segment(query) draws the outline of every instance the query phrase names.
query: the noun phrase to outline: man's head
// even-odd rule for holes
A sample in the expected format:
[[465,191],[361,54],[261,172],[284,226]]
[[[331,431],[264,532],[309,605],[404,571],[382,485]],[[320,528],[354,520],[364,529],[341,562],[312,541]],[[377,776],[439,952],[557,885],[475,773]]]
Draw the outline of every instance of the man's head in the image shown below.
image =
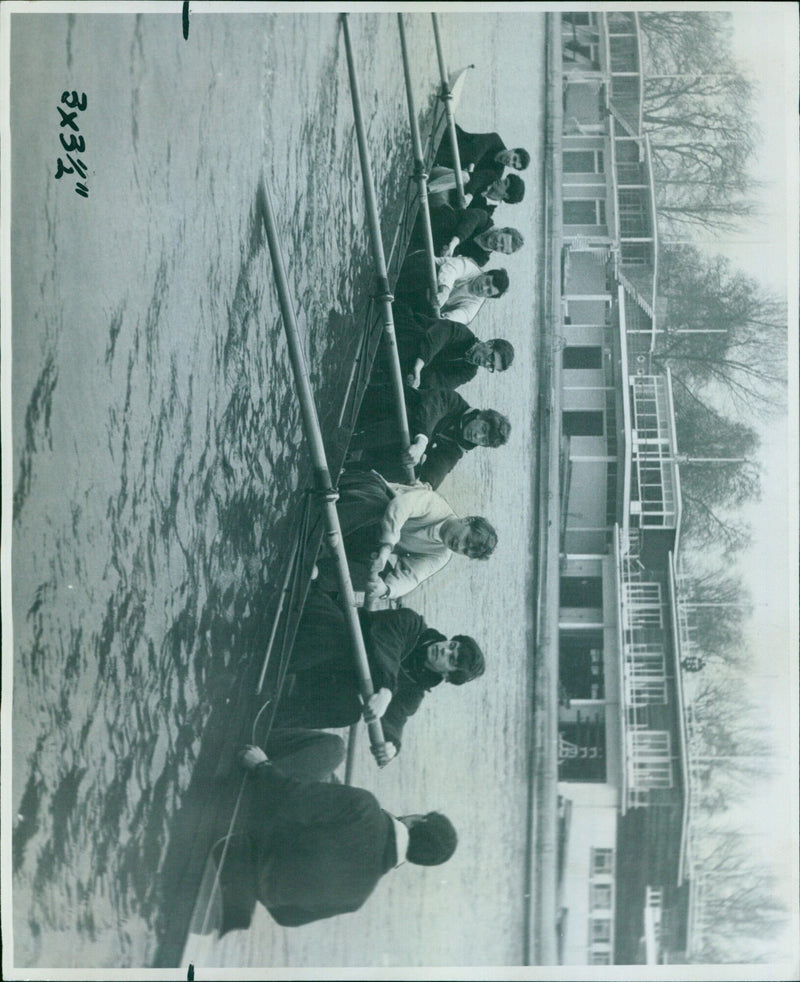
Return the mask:
[[451,858],[455,851],[458,840],[456,831],[449,819],[441,813],[431,812],[424,815],[411,815],[399,817],[409,830],[409,840],[406,855],[407,861],[415,864],[432,866],[442,864]]
[[501,151],[497,154],[495,159],[500,163],[516,170],[525,170],[528,166],[530,162],[530,154],[524,148],[518,147]]
[[451,551],[473,559],[488,559],[495,549],[497,542],[497,536],[495,530],[487,520],[479,516],[469,517],[449,520],[441,540]]
[[475,343],[466,355],[468,360],[492,373],[505,371],[513,363],[514,355],[514,349],[512,344],[504,339],[492,339],[487,341]]
[[473,296],[487,298],[496,298],[503,295],[507,291],[509,284],[508,274],[505,269],[492,269],[473,278],[469,283],[469,291]]
[[503,202],[510,204],[517,203],[523,200],[525,191],[525,185],[521,178],[514,174],[510,174],[507,176],[496,180],[485,190],[484,195],[488,200]]
[[428,644],[425,655],[425,664],[430,670],[439,674],[448,682],[455,685],[462,685],[484,674],[485,664],[482,652],[476,641],[469,636],[457,635],[448,640],[435,641]]
[[493,227],[483,234],[482,239],[489,251],[497,252],[508,255],[518,251],[524,244],[524,239],[521,233],[516,229],[512,227],[505,227],[501,228]]
[[478,446],[497,448],[507,443],[510,432],[510,424],[507,418],[495,410],[488,409],[479,411],[468,417],[464,417],[461,428],[461,435],[468,442]]

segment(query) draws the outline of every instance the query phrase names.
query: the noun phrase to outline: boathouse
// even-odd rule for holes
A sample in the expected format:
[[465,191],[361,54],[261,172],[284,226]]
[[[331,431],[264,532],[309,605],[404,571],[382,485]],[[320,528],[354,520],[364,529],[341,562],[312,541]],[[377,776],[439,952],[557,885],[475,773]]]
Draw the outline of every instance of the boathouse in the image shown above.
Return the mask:
[[658,332],[658,241],[650,147],[642,122],[642,49],[636,12],[561,14],[561,126],[555,142],[555,234],[560,256],[556,351],[552,373],[559,474],[550,476],[558,497],[558,558],[544,612],[558,665],[557,720],[558,841],[555,897],[557,960],[563,964],[617,964],[682,960],[687,947],[689,771],[686,723],[681,676],[684,638],[675,556],[680,546],[681,500],[679,464],[670,374],[652,368]]

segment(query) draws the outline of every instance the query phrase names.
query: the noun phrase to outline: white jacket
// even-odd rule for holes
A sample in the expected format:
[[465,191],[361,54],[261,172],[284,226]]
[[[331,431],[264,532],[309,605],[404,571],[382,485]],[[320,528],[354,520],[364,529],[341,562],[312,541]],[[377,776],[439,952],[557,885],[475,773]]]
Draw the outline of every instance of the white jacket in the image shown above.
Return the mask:
[[409,486],[387,482],[387,486],[394,492],[395,496],[386,509],[381,528],[381,544],[390,545],[399,558],[394,570],[387,574],[384,579],[389,588],[389,597],[397,598],[406,594],[446,565],[453,553],[440,539],[441,524],[448,518],[457,517],[445,500],[427,485]]
[[484,303],[485,298],[473,296],[469,291],[469,286],[473,279],[482,274],[483,270],[469,257],[454,256],[436,259],[438,288],[437,299],[441,317],[467,325],[472,321]]

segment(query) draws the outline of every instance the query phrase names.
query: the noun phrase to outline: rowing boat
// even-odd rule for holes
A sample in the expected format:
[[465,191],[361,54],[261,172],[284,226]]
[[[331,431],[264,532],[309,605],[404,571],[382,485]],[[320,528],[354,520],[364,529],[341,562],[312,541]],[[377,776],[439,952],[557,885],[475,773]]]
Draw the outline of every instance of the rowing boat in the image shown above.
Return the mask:
[[[280,696],[288,655],[307,592],[314,560],[324,530],[318,516],[312,516],[307,494],[296,518],[296,547],[287,564],[284,587],[276,601],[276,630],[283,657],[243,667],[234,694],[216,703],[207,722],[191,780],[170,828],[169,844],[160,874],[162,887],[155,967],[171,967],[199,960],[196,954],[221,932],[225,916],[220,891],[219,865],[225,861],[227,837],[235,833],[237,815],[247,806],[246,791],[235,761],[236,750],[245,743],[263,743],[269,731]],[[382,325],[378,312],[372,308],[362,329],[362,343],[342,401],[340,420],[343,437],[328,457],[331,474],[338,477],[361,400],[381,341]],[[420,204],[409,161],[409,177],[402,213],[387,255],[387,278],[391,289],[395,284],[409,243]],[[460,98],[466,78],[466,68],[450,76],[447,107],[440,104],[427,114],[424,164],[429,168],[448,125],[448,116]],[[266,188],[261,188],[258,199],[266,198]],[[277,615],[283,615],[278,628]]]

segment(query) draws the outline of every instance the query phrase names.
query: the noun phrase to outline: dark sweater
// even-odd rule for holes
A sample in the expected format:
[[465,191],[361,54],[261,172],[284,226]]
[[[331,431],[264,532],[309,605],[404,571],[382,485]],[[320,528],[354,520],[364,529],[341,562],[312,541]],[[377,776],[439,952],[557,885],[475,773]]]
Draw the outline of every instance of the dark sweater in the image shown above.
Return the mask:
[[[360,720],[362,710],[350,639],[343,613],[336,602],[325,592],[313,584],[298,629],[289,669],[296,672],[296,684],[286,707],[293,725],[327,728],[348,726]],[[382,722],[385,735],[400,750],[405,722],[418,709],[426,692],[441,682],[441,677],[427,670],[421,672],[412,667],[417,646],[428,640],[443,640],[443,635],[428,628],[420,615],[406,607],[372,612],[361,608],[358,612],[374,689],[387,688],[394,694]]]
[[[398,861],[393,821],[369,792],[352,786],[324,783],[302,783],[282,775],[272,765],[264,764],[255,769],[254,837],[257,843],[257,895],[276,922],[284,926],[297,926],[360,909],[380,880]],[[258,822],[259,807],[263,816],[262,822]]]
[[[406,389],[404,393],[411,439],[423,434],[428,441],[423,462],[416,469],[416,476],[436,489],[465,453],[474,447],[461,439],[462,420],[476,412],[458,393],[451,389]],[[401,449],[397,434],[397,425],[392,394],[382,389],[379,397],[371,396],[363,405],[351,447],[361,451],[361,464],[376,470],[388,480],[404,482],[405,478],[400,461]]]
[[[470,164],[475,164],[475,170],[490,169],[495,171],[495,177],[501,177],[504,169],[495,159],[497,153],[507,148],[497,133],[469,133],[456,124],[456,130],[460,161],[462,169],[466,169]],[[452,154],[449,138],[445,137],[441,144],[436,160],[437,164],[451,168],[455,166]]]

